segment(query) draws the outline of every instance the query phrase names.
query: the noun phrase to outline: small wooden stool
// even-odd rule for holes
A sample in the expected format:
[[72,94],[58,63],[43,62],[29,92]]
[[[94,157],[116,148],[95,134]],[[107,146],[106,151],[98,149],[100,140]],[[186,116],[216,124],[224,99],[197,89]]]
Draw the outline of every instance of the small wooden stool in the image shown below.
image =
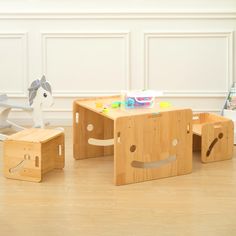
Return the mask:
[[36,129],[32,128],[21,131],[8,137],[8,139],[4,141],[4,173],[5,177],[13,179],[23,180],[36,182],[40,182],[44,174],[54,169],[60,169],[64,168],[64,134],[62,131],[53,129]]
[[224,117],[209,113],[200,113],[193,115],[193,151],[197,151],[201,150],[201,161],[205,163],[224,160],[231,159],[233,155],[233,148],[234,126],[231,120]]

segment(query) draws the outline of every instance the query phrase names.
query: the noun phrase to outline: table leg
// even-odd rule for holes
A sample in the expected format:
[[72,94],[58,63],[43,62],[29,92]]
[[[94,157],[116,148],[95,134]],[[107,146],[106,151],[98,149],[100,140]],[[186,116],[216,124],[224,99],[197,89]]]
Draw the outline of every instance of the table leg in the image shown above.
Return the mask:
[[[104,146],[98,146],[90,144],[89,143],[89,139],[93,139],[102,140],[104,139],[104,117],[79,105],[75,102],[74,104],[73,113],[73,140],[74,144],[73,146],[74,158],[77,159],[82,159],[95,157],[104,156]],[[107,135],[108,135],[110,131],[108,132],[107,130]],[[108,153],[110,152],[109,150]]]
[[[113,139],[114,137],[114,121],[108,118],[104,117],[104,122],[103,120],[104,128],[104,140],[106,140]],[[110,156],[114,154],[114,145],[109,145],[111,146],[104,146],[104,156]]]
[[108,118],[101,115],[97,113],[87,109],[79,105],[75,101],[73,111],[73,139],[74,147],[73,145],[74,157],[76,159],[83,159],[93,157],[97,157],[107,155],[113,155],[113,145],[106,146],[106,141],[108,140],[112,141],[113,137],[113,121]]

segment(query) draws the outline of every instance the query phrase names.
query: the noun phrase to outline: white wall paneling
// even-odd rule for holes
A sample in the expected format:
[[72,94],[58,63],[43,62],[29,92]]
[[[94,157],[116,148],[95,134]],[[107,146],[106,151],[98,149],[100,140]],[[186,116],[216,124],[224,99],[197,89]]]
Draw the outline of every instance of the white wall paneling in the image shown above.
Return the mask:
[[129,32],[77,32],[75,33],[42,33],[43,63],[43,72],[51,82],[54,88],[54,94],[56,97],[61,96],[65,97],[86,96],[95,96],[101,94],[116,94],[125,89],[130,89],[130,62],[129,39]]
[[[114,1],[102,0],[102,5],[114,5],[114,8],[104,8],[97,6],[94,0],[80,1],[81,7],[74,1],[64,1],[71,9],[55,6],[46,8],[46,3],[37,8],[36,5],[28,8],[34,1],[18,0],[15,5],[20,7],[13,8],[6,2],[4,6],[0,2],[0,92],[7,92],[13,102],[26,102],[27,89],[30,82],[45,74],[53,86],[53,93],[55,97],[55,105],[45,111],[45,119],[56,125],[71,124],[72,118],[72,103],[75,98],[106,95],[118,93],[124,89],[141,89],[146,88],[164,90],[165,94],[164,100],[170,101],[177,106],[191,107],[195,111],[209,111],[216,112],[220,111],[226,94],[231,84],[235,79],[236,70],[235,63],[236,49],[235,45],[236,17],[236,2],[232,0],[219,0],[215,5],[219,8],[211,9],[213,0],[198,0],[199,8],[194,9],[186,6],[193,6],[196,1],[178,0],[157,1],[153,0],[141,1],[134,8],[130,1]],[[11,115],[12,119],[22,123],[31,123],[29,114],[15,110]],[[93,2],[93,9],[86,9],[81,6]],[[185,3],[182,10],[177,2]],[[167,11],[163,6],[173,6]],[[22,6],[17,2],[25,2]],[[225,8],[221,8],[224,4]]]
[[27,33],[19,33],[15,32],[7,33],[0,32],[0,83],[1,93],[6,93],[10,96],[25,97],[27,88],[28,80],[28,61],[27,38]]
[[144,84],[145,88],[159,89],[164,91],[165,95],[173,97],[178,97],[182,96],[187,97],[206,97],[211,96],[215,97],[222,96],[224,97],[230,87],[231,87],[233,79],[233,32],[145,32],[144,35]]

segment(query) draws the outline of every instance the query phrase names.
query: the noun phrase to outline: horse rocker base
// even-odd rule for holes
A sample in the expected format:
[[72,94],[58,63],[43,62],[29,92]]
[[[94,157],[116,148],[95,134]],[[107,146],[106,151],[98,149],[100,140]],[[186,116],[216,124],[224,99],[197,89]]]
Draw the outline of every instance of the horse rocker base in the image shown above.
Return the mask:
[[8,137],[4,142],[4,173],[5,177],[12,179],[22,180],[36,182],[40,182],[44,174],[54,169],[64,169],[64,134],[62,131],[53,129],[37,129],[33,128],[21,131]]
[[209,113],[202,113],[198,114],[193,114],[193,151],[201,151],[201,161],[206,163],[231,159],[233,155],[234,129],[233,123],[231,120],[224,117]]

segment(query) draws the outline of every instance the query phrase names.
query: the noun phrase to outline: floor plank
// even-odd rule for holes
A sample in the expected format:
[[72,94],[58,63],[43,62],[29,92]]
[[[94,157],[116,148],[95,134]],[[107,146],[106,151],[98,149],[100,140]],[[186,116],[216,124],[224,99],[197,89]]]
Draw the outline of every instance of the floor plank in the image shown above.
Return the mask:
[[[68,127],[66,131],[66,168],[62,171],[56,170],[46,175],[42,183],[35,183],[5,179],[1,171],[0,182],[0,235],[6,236],[19,235],[53,236],[57,235],[110,236],[123,235],[127,236],[164,235],[206,235],[211,236],[236,235],[236,152],[232,160],[207,164],[201,164],[199,153],[194,153],[193,173],[188,175],[163,179],[118,187],[113,185],[113,157],[105,157],[74,161],[72,154],[72,128]],[[0,167],[2,170],[2,146],[0,142]]]

